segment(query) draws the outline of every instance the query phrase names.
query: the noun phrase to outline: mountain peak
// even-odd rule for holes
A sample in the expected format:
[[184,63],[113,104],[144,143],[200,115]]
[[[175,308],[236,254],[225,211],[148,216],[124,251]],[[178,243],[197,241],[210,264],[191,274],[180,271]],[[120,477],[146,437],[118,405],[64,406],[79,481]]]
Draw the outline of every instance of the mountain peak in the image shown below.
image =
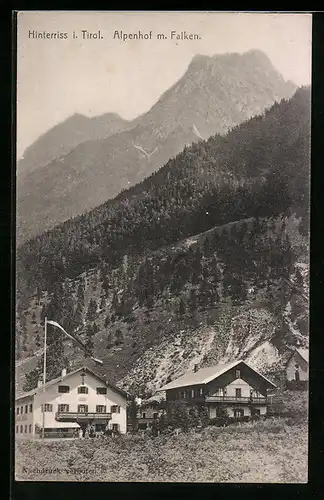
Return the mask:
[[130,121],[121,117],[118,113],[112,112],[107,112],[99,115],[97,115],[91,118],[93,120],[104,120],[108,122],[109,121],[117,121],[127,123]]
[[188,67],[203,67],[209,63],[214,63],[220,61],[228,61],[233,62],[233,59],[240,60],[248,59],[254,62],[264,63],[272,65],[271,61],[267,54],[259,49],[252,49],[243,53],[235,52],[231,52],[219,54],[217,53],[211,56],[207,55],[197,54],[193,57]]
[[270,61],[270,60],[267,54],[261,50],[259,49],[250,49],[250,50],[242,54],[243,55],[251,56],[259,59],[261,58],[264,60]]
[[72,123],[85,122],[89,120],[89,119],[86,115],[76,112],[75,112],[64,120],[55,125],[53,128],[57,127],[61,127],[63,123],[68,124]]
[[207,61],[211,59],[213,57],[211,56],[200,54],[196,54],[192,59],[191,63],[199,63]]
[[75,112],[42,134],[36,141],[26,148],[19,163],[20,175],[25,177],[39,168],[47,165],[52,161],[60,158],[71,151],[80,144],[90,140],[103,139],[120,131],[130,126],[130,122],[123,119],[116,113],[107,113],[93,117],[87,116],[79,112]]

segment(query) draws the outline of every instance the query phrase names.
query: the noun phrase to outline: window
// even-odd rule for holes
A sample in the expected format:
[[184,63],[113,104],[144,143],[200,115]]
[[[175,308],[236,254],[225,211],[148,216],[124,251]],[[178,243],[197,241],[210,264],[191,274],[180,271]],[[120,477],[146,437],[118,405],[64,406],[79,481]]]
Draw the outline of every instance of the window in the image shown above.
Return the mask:
[[195,392],[193,388],[191,391],[191,397],[194,398],[195,396]]
[[70,387],[66,385],[59,385],[58,388],[58,392],[61,393],[69,393],[70,389]]
[[67,404],[59,404],[58,407],[58,412],[69,412],[69,405]]
[[237,378],[235,379],[240,378],[240,370],[236,370],[235,373],[235,378]]
[[260,398],[264,397],[261,393],[256,390],[253,390],[252,388],[251,393],[252,398]]
[[41,405],[41,411],[44,412],[42,411],[46,412],[50,412],[54,411],[52,409],[52,404],[44,404],[44,411],[43,409],[43,405]]
[[88,387],[86,386],[79,386],[78,389],[78,393],[81,394],[88,394]]
[[97,394],[107,394],[107,388],[105,387],[97,387],[96,390]]
[[234,416],[235,418],[239,417],[243,417],[244,415],[244,410],[242,409],[234,409]]
[[260,409],[252,409],[252,415],[260,416]]
[[30,424],[29,427],[29,433],[32,433],[32,424]]
[[21,425],[20,428],[20,433],[23,433],[23,425]]
[[199,391],[199,395],[202,396],[203,396],[203,388],[200,388]]
[[236,388],[235,391],[235,396],[236,398],[240,398],[242,397],[241,394],[241,388]]
[[23,414],[23,406],[21,406],[20,409],[20,413]]
[[33,403],[29,404],[29,412],[32,412],[33,410],[33,404],[31,404]]
[[218,388],[217,390],[216,388],[215,396],[223,397],[224,395],[224,390],[222,388]]
[[146,418],[146,414],[144,411],[142,414],[142,418],[146,419],[144,418]]
[[78,413],[88,413],[88,405],[78,405]]
[[16,433],[19,433],[19,426],[16,426]]
[[18,416],[19,415],[19,411],[20,409],[18,406],[16,410]]
[[27,425],[25,425],[25,433],[27,433]]
[[26,403],[25,408],[25,413],[28,413],[28,406]]
[[104,405],[97,405],[96,408],[96,412],[99,413],[106,413],[106,406]]
[[120,413],[120,406],[116,405],[112,405],[114,406],[111,406],[111,413]]
[[113,424],[112,425],[112,430],[115,431],[119,431],[119,424],[115,423]]

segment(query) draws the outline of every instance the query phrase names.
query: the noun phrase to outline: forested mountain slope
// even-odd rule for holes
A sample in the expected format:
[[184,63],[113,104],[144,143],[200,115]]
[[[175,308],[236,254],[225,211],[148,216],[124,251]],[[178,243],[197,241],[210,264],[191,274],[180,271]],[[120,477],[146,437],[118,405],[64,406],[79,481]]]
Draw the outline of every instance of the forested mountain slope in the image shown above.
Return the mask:
[[[66,279],[56,285],[53,293],[42,292],[30,298],[28,305],[19,315],[17,342],[17,353],[20,357],[16,382],[20,390],[35,385],[42,369],[41,361],[44,318],[45,314],[59,322],[69,331],[75,331],[96,356],[105,361],[101,373],[114,382],[120,382],[127,388],[140,393],[153,392],[170,378],[178,375],[195,364],[200,366],[246,357],[258,368],[269,375],[278,375],[289,352],[289,348],[298,345],[308,345],[308,319],[307,315],[308,273],[307,237],[300,233],[302,220],[288,214],[275,217],[251,218],[224,225],[160,250],[148,254],[145,259],[141,256],[125,257],[121,265],[112,270],[104,264],[88,271],[71,280]],[[53,378],[64,365],[71,368],[85,363],[98,371],[98,367],[85,360],[81,351],[49,326],[48,331],[48,376]],[[25,385],[25,372],[30,373]]]
[[[262,115],[249,120],[222,136],[216,136],[188,147],[152,176],[89,213],[70,221],[24,244],[18,251],[18,354],[23,358],[42,346],[42,320],[45,314],[78,333],[95,353],[105,361],[103,371],[110,378],[138,391],[153,390],[166,380],[197,362],[201,364],[244,356],[265,367],[268,372],[278,372],[290,347],[297,344],[307,345],[308,207],[310,140],[310,88],[300,88],[292,98],[274,105]],[[65,363],[72,362],[83,363],[82,354],[62,343],[60,335],[51,331],[53,347],[48,359],[52,376]],[[31,373],[28,383],[34,384],[38,371]]]
[[143,253],[228,222],[254,216],[270,216],[281,213],[292,207],[304,214],[308,211],[310,131],[310,89],[302,88],[297,91],[292,99],[274,105],[262,115],[252,118],[223,136],[216,136],[192,145],[174,158],[155,174],[89,213],[67,222],[27,242],[18,249],[18,275],[19,291],[30,290],[35,286],[47,287],[62,276],[72,277],[104,260],[115,266],[125,254]]

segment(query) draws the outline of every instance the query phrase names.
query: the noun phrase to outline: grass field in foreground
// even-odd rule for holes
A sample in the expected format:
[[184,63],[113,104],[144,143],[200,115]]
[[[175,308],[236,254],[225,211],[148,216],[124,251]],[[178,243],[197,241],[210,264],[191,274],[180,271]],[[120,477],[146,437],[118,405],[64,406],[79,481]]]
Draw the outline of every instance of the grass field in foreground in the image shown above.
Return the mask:
[[16,442],[15,475],[17,480],[52,481],[87,481],[176,482],[240,482],[303,483],[307,482],[307,471],[308,433],[307,424],[286,419],[273,418],[263,421],[234,425],[224,428],[210,426],[204,429],[200,433],[192,432],[175,436],[144,437],[139,435],[130,435],[113,438],[47,442],[35,441],[20,441]]

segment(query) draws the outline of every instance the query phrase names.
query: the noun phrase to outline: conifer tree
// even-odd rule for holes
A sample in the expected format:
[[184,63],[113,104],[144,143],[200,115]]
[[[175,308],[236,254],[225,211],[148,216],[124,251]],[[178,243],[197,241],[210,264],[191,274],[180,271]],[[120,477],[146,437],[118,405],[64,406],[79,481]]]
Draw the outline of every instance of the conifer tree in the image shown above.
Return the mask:
[[115,312],[117,308],[119,303],[118,296],[115,290],[114,289],[111,305],[111,310]]
[[87,315],[87,319],[90,321],[94,321],[96,317],[97,309],[97,304],[95,300],[96,299],[91,298],[88,305]]
[[185,303],[183,298],[181,296],[179,303],[179,311],[178,309],[179,316],[183,316],[186,312],[186,308]]
[[73,324],[74,328],[77,328],[81,326],[82,324],[82,314],[83,308],[79,302],[78,304],[74,315]]
[[300,270],[297,266],[295,276],[296,282],[298,287],[302,288],[303,284],[303,278]]
[[191,289],[190,291],[189,304],[190,310],[192,313],[196,312],[197,306],[197,300],[196,291],[195,289]]
[[77,300],[78,306],[80,303],[80,306],[84,306],[84,287],[82,283],[81,282],[78,286],[77,295]]

